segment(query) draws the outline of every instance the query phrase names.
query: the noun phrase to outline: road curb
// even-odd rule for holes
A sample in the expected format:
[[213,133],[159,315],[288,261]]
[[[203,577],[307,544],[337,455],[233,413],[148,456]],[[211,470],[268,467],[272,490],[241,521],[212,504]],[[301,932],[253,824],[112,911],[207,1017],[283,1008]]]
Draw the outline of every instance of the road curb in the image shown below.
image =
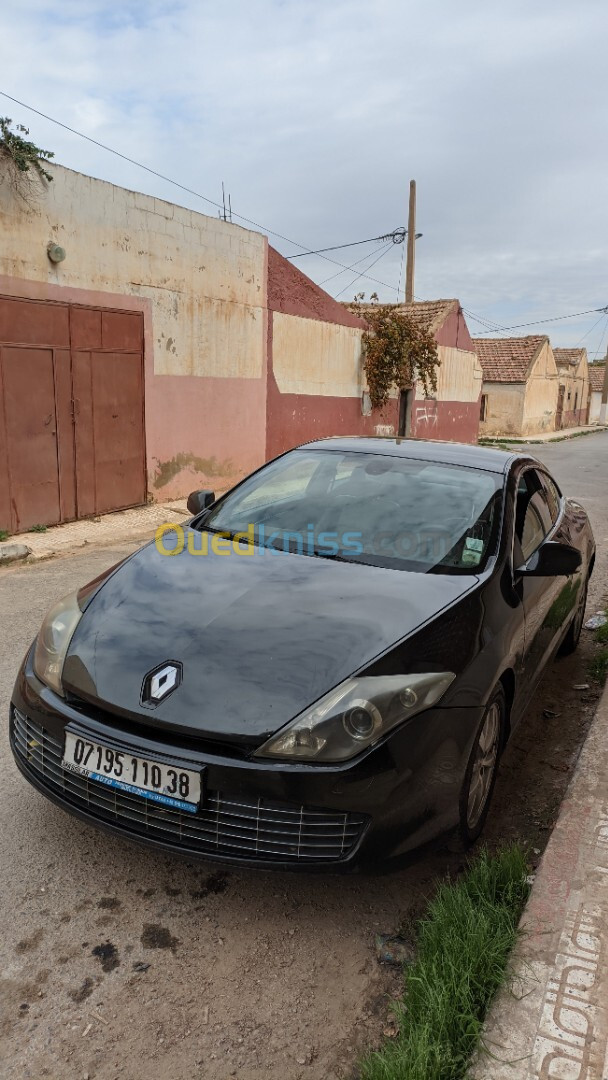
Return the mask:
[[608,1074],[608,684],[597,710],[553,832],[538,869],[530,897],[520,924],[523,934],[511,960],[509,984],[497,995],[484,1029],[482,1050],[469,1073],[472,1080],[601,1080]]

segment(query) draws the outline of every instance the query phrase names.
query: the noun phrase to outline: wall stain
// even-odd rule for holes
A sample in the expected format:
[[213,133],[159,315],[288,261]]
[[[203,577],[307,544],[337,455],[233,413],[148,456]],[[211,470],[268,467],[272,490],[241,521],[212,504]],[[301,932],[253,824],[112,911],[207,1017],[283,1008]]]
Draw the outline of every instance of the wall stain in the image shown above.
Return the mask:
[[180,452],[171,459],[163,462],[157,460],[156,470],[153,481],[154,488],[158,489],[167,485],[179,472],[188,467],[199,473],[208,477],[220,477],[233,475],[234,467],[231,461],[219,461],[214,457],[206,459],[197,456],[191,453]]

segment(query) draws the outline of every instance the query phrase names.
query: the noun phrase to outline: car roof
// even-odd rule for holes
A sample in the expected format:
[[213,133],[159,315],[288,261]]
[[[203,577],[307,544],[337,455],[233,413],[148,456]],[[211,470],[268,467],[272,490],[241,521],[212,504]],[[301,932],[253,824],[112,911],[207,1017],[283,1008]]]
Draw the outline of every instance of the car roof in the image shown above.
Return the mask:
[[394,437],[352,437],[333,437],[317,440],[302,444],[300,448],[348,452],[355,452],[408,458],[440,463],[460,465],[498,473],[505,473],[516,460],[539,463],[529,456],[483,446],[469,444]]

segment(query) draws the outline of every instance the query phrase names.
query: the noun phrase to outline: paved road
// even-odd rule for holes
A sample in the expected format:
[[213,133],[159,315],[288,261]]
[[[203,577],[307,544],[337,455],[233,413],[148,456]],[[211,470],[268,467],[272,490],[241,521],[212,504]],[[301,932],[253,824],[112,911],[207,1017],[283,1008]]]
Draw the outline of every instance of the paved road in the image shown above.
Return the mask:
[[[141,1080],[145,1077],[268,1080],[303,1077],[324,1080],[347,1075],[361,1045],[379,1037],[387,1019],[384,994],[396,985],[397,976],[377,965],[373,951],[373,932],[407,924],[420,912],[437,876],[458,870],[458,858],[440,850],[391,876],[344,879],[252,873],[177,861],[103,835],[54,808],[23,781],[9,757],[5,728],[0,746],[0,947],[0,1077],[64,1080]],[[585,681],[591,638],[587,634],[582,653],[554,664],[505,757],[487,832],[490,841],[516,836],[542,850],[592,715],[597,692],[575,692],[572,685]],[[0,711],[5,718],[15,670],[50,603],[133,549],[123,544],[2,572],[0,583],[3,647],[0,656]],[[588,504],[602,548],[592,594],[592,608],[606,594],[608,519],[608,433],[531,449],[554,470],[565,490]]]

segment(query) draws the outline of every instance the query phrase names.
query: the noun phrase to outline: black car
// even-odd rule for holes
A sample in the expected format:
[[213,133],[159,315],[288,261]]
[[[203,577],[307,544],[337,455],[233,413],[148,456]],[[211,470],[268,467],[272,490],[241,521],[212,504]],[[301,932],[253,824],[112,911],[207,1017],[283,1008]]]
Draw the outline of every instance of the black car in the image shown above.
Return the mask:
[[587,515],[533,458],[470,445],[366,438],[336,438],[303,445],[267,464],[217,501],[209,491],[190,496],[191,521],[163,527],[151,543],[51,609],[19,672],[10,709],[10,740],[18,767],[32,784],[62,808],[111,831],[191,856],[276,868],[337,869],[398,856],[452,829],[468,845],[481,833],[501,752],[554,653],[577,647],[596,550]]

